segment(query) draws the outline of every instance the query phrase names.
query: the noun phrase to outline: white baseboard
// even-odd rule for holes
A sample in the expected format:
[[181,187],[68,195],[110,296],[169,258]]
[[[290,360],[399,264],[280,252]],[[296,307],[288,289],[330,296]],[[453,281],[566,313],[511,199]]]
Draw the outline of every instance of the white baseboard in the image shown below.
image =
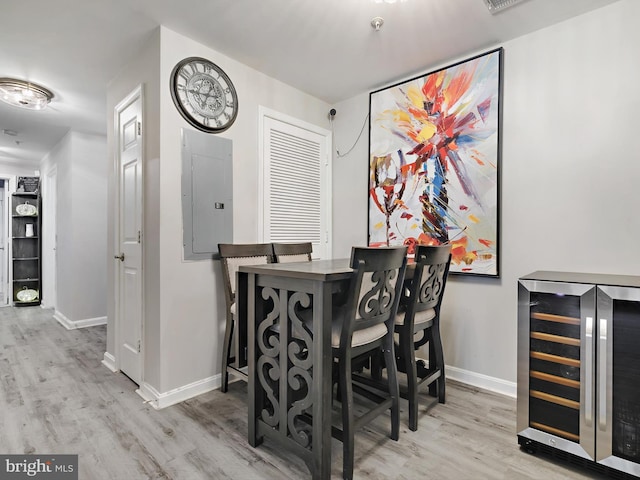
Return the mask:
[[215,375],[169,391],[161,393],[157,391],[158,390],[144,381],[136,391],[144,400],[156,409],[162,409],[210,391],[219,388],[221,384],[221,374]]
[[514,382],[509,382],[505,380],[466,370],[451,366],[446,366],[446,378],[473,386],[511,397],[516,398],[517,394],[517,384]]
[[54,320],[55,319],[63,326],[68,330],[90,327],[99,325],[103,325],[107,323],[107,318],[106,316],[80,320],[74,321],[71,320],[58,311],[56,310],[53,315]]
[[116,366],[116,360],[114,356],[108,352],[105,352],[101,363],[110,370],[114,373],[118,372],[119,370]]
[[[184,401],[210,391],[220,388],[222,375],[218,374],[162,393],[150,384],[143,382],[136,391],[142,398],[154,408],[159,410]],[[447,378],[472,386],[511,397],[516,399],[517,393],[517,384],[497,378],[451,366],[446,366],[446,372]],[[115,358],[106,351],[102,363],[113,372],[118,371],[115,365]],[[230,382],[238,380],[231,376]]]

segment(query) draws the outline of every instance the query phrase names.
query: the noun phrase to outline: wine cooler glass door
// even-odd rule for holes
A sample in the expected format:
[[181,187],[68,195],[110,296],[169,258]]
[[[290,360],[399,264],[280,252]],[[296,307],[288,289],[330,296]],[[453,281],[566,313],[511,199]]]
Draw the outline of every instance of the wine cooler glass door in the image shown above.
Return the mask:
[[597,294],[598,315],[597,328],[597,409],[596,458],[598,462],[640,477],[640,288],[599,286]]
[[589,459],[595,459],[594,431],[593,360],[593,320],[595,312],[595,285],[520,280],[519,304],[518,430],[520,435]]

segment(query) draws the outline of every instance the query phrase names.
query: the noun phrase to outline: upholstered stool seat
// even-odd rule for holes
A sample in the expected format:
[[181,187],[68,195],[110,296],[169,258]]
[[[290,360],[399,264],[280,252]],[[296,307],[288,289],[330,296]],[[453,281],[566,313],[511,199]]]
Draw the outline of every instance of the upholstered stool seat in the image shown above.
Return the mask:
[[[383,324],[379,324],[365,329],[355,331],[352,337],[351,346],[356,347],[368,344],[381,338],[387,333],[387,327]],[[343,326],[345,311],[334,311],[333,315],[331,340],[333,349],[340,347],[340,338]],[[312,331],[311,319],[312,311],[310,310],[300,311],[300,315],[308,331]]]
[[[414,316],[414,325],[421,325],[427,323],[431,321],[436,317],[436,313],[435,309],[431,308],[423,311],[417,312]],[[405,319],[405,312],[396,315],[395,325],[404,325]]]

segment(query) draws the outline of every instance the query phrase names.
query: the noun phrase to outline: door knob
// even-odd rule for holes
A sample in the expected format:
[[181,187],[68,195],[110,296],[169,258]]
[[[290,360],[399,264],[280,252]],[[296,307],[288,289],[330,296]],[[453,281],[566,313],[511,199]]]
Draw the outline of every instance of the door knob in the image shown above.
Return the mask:
[[125,257],[124,253],[119,254],[121,255],[114,255],[114,258],[117,259],[118,259],[123,262],[125,258]]

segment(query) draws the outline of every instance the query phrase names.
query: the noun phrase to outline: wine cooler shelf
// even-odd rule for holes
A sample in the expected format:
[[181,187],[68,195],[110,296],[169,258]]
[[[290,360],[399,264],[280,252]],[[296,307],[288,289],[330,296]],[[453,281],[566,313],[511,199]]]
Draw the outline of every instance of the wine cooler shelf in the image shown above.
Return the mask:
[[536,272],[520,279],[518,283],[518,439],[520,444],[529,447],[534,444],[549,446],[609,471],[640,478],[640,350],[636,347],[640,342],[640,277],[553,272]]

